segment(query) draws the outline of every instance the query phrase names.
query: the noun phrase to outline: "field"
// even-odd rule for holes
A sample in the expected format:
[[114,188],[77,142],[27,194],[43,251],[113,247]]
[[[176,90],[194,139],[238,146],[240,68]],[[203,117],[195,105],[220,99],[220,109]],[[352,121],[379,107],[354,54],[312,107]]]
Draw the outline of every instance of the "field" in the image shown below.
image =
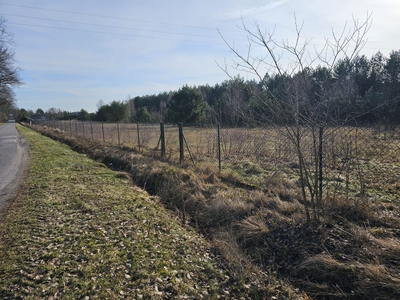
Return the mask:
[[[128,172],[138,186],[145,189],[151,194],[159,196],[165,207],[180,214],[181,221],[202,233],[228,262],[229,272],[247,287],[260,279],[280,278],[287,282],[287,289],[279,295],[287,298],[338,299],[399,299],[400,271],[399,159],[399,139],[395,132],[386,133],[373,128],[330,128],[325,130],[324,140],[323,181],[323,198],[321,219],[306,223],[303,200],[299,186],[299,169],[292,143],[281,134],[283,130],[257,129],[221,129],[221,146],[224,142],[223,167],[220,172],[215,157],[215,140],[206,134],[211,129],[185,128],[184,133],[193,155],[195,165],[188,159],[181,163],[171,150],[171,155],[164,158],[151,146],[129,144],[126,140],[117,139],[114,143],[93,141],[91,137],[84,139],[55,128],[35,127],[41,133],[68,144],[73,148],[116,168]],[[312,142],[312,132],[304,130],[302,134],[302,153],[310,170],[316,156]],[[261,270],[265,275],[257,275],[256,270]],[[170,146],[174,140],[169,140]]]
[[[212,245],[189,227],[183,226],[177,217],[161,205],[158,197],[150,196],[144,191],[132,185],[128,174],[110,170],[103,164],[89,159],[86,155],[80,154],[29,129],[18,126],[31,148],[31,164],[22,191],[0,221],[0,299],[159,299],[172,298],[178,299],[199,298],[247,298],[259,293],[279,296],[280,291],[260,282],[260,287],[244,287],[247,282],[238,283],[224,266],[227,262],[212,250]],[[265,292],[258,291],[261,286]]]
[[[325,129],[323,143],[323,168],[325,197],[335,197],[339,194],[348,196],[363,195],[370,195],[381,201],[391,201],[399,198],[400,158],[400,131],[384,131],[378,127],[334,127]],[[217,127],[184,127],[184,134],[185,140],[184,149],[186,162],[192,159],[194,164],[211,164],[215,166],[221,166],[221,170],[234,172],[247,183],[261,187],[268,178],[277,171],[285,172],[293,181],[298,179],[298,154],[292,140],[286,134],[285,128],[220,128],[219,140]],[[160,156],[160,126],[147,124],[105,123],[70,121],[48,121],[46,126],[60,129],[72,137],[82,136],[95,141],[107,142],[134,149],[146,155]],[[179,162],[179,149],[178,126],[165,125],[166,156],[170,162]],[[302,152],[307,164],[311,166],[315,157],[314,149],[312,143],[312,131],[303,128],[302,137]]]

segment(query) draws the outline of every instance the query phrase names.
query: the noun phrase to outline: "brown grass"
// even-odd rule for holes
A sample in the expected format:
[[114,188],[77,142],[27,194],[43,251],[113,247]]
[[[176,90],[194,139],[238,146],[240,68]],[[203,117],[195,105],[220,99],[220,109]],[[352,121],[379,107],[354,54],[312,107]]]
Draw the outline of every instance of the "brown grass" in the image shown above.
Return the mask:
[[[258,172],[263,184],[252,184],[246,177],[246,169],[254,169],[250,163],[245,169],[219,173],[212,165],[206,164],[195,167],[190,164],[181,165],[168,161],[157,160],[123,149],[75,139],[69,139],[48,129],[41,132],[68,143],[75,149],[87,153],[96,159],[114,167],[130,173],[135,183],[153,194],[159,195],[166,206],[179,211],[184,223],[189,223],[211,238],[216,246],[231,263],[227,267],[237,274],[256,281],[259,275],[269,278],[275,274],[288,279],[292,284],[281,283],[284,291],[290,290],[291,284],[302,290],[297,296],[306,294],[317,299],[364,299],[368,297],[375,299],[394,299],[400,297],[398,289],[400,277],[399,243],[400,239],[399,204],[392,199],[388,204],[380,202],[379,192],[359,196],[339,194],[333,197],[331,193],[326,193],[323,216],[320,222],[306,223],[297,183],[290,169],[274,170],[266,172]],[[371,176],[364,168],[365,177]]]
[[[385,267],[377,262],[373,264],[362,264],[358,262],[346,263],[348,262],[341,262],[326,254],[320,254],[307,259],[296,268],[295,273],[302,279],[301,284],[309,290],[313,290],[313,294],[324,295],[335,298],[374,299],[397,299],[400,295],[400,290],[398,289],[400,282],[398,278],[392,277]],[[350,295],[344,290],[351,290]],[[383,294],[382,290],[386,291]]]

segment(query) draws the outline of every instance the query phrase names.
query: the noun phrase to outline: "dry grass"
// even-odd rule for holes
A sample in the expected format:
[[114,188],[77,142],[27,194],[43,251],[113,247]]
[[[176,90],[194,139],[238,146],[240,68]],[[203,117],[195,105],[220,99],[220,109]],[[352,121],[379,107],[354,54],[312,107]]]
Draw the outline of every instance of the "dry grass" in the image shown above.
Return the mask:
[[146,192],[131,184],[131,178],[124,172],[116,172],[105,168],[104,164],[96,162],[28,129],[20,128],[31,146],[31,166],[21,193],[10,208],[0,224],[0,299],[113,299],[218,298],[251,298],[248,289],[234,285],[234,280],[224,267],[224,260],[214,252],[208,242],[188,227],[182,227],[179,220],[162,206],[158,197],[149,196]]
[[[295,293],[291,286],[280,281],[281,287],[277,293],[294,298],[308,295],[317,299],[364,299],[368,295],[375,299],[395,299],[399,292],[395,288],[400,279],[399,243],[400,239],[399,204],[394,196],[389,203],[382,203],[380,191],[369,190],[369,194],[357,196],[338,193],[334,198],[331,193],[326,193],[323,216],[320,222],[306,223],[297,183],[290,168],[279,170],[272,168],[267,171],[261,171],[248,162],[244,168],[227,172],[219,172],[207,163],[196,168],[190,165],[178,165],[168,161],[159,161],[118,148],[95,146],[86,142],[64,140],[66,142],[98,159],[129,172],[136,183],[153,194],[160,195],[164,204],[174,210],[179,210],[184,223],[189,223],[211,238],[214,244],[225,256],[229,262],[228,267],[234,274],[241,274],[240,278],[244,278],[256,281],[262,277],[270,283],[265,290],[276,287],[275,274],[287,279],[302,291]],[[262,180],[255,184],[246,179],[246,170],[255,169]],[[372,164],[365,164],[364,174]],[[54,135],[49,131],[44,131],[45,134]]]
[[[346,127],[325,127],[324,136],[324,174],[326,182],[324,188],[329,197],[333,197],[346,195],[352,198],[358,194],[367,195],[372,194],[380,200],[388,202],[396,200],[399,196],[400,159],[398,154],[400,147],[399,133],[394,131],[387,134],[377,128],[368,128]],[[285,128],[224,128],[220,130],[221,136],[222,168],[241,177],[241,182],[261,188],[275,170],[286,172],[291,178],[298,177],[297,154],[293,144],[285,134]],[[48,126],[56,126],[69,137],[83,136],[87,139],[103,142],[103,131],[105,142],[117,144],[119,141],[120,146],[138,150],[143,154],[149,156],[160,156],[160,147],[159,143],[160,133],[160,124],[121,124],[67,121],[48,121]],[[217,165],[218,150],[217,143],[217,129],[213,127],[184,127],[184,134],[197,164],[210,163]],[[167,154],[165,159],[175,163],[179,162],[178,126],[165,125],[166,149]],[[302,152],[307,164],[313,164],[314,152],[312,145],[312,132],[307,128],[302,128]],[[188,160],[188,151],[185,146],[185,154]],[[216,178],[212,175],[210,180]]]
[[[371,264],[364,264],[357,262],[341,262],[326,254],[320,254],[307,259],[296,268],[295,273],[300,277],[305,278],[300,282],[309,290],[313,290],[316,295],[325,295],[333,298],[372,299],[397,299],[400,295],[399,286],[400,282],[399,278],[392,277],[383,265],[378,262]],[[350,294],[345,290],[351,290]],[[385,293],[380,292],[385,289]]]

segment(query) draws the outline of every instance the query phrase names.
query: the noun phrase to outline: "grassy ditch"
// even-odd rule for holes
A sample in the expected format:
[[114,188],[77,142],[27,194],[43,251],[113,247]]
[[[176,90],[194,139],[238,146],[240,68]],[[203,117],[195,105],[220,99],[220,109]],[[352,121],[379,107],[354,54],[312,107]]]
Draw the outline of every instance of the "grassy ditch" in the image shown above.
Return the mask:
[[371,190],[369,194],[350,198],[338,196],[333,199],[325,197],[321,222],[306,223],[299,188],[289,171],[276,170],[267,176],[262,187],[249,185],[239,172],[220,173],[211,165],[192,166],[188,164],[177,165],[167,160],[163,161],[139,154],[132,149],[97,143],[89,140],[71,138],[61,131],[44,128],[36,128],[43,134],[68,144],[75,150],[89,154],[93,158],[115,168],[128,172],[138,186],[147,190],[150,194],[159,196],[163,204],[174,212],[178,212],[183,223],[190,224],[209,239],[226,260],[226,268],[242,290],[251,287],[257,287],[253,294],[246,296],[252,298],[270,295],[272,291],[281,298],[295,298],[332,299],[400,299],[400,228],[399,199],[395,197],[388,203],[379,201],[378,191]]
[[189,227],[182,226],[181,221],[171,212],[165,209],[157,197],[151,196],[131,183],[130,177],[126,173],[109,170],[103,163],[97,162],[27,128],[17,126],[30,145],[31,160],[29,170],[21,192],[2,217],[0,224],[0,299],[161,299],[200,298],[213,299],[219,298],[240,299],[279,296],[281,288],[268,287],[267,278],[257,284],[240,281],[227,270],[228,263],[213,251],[209,243]]

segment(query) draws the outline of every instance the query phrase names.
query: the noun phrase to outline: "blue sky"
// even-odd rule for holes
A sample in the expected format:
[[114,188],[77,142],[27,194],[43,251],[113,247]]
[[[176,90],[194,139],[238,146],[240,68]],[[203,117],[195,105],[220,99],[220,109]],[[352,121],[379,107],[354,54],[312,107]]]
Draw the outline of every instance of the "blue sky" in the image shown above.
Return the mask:
[[[352,16],[364,21],[368,13],[372,13],[373,23],[367,35],[368,42],[361,52],[369,57],[380,50],[387,57],[391,50],[400,50],[400,2],[392,0],[301,0],[275,0],[271,1],[247,0],[216,0],[212,1],[176,0],[165,1],[157,0],[118,0],[114,1],[92,0],[67,0],[63,1],[35,0],[0,0],[0,12],[7,20],[7,28],[14,36],[16,58],[22,70],[21,75],[25,84],[15,90],[18,107],[35,110],[39,108],[46,110],[53,107],[74,112],[82,108],[94,113],[97,109],[96,104],[101,98],[105,103],[115,100],[124,100],[128,98],[178,89],[184,85],[217,84],[229,78],[217,65],[231,64],[233,56],[219,34],[217,28],[229,42],[242,49],[247,45],[246,36],[237,26],[244,21],[247,26],[254,29],[254,21],[258,22],[261,28],[272,31],[276,25],[275,36],[277,40],[294,39],[294,13],[299,23],[304,22],[302,34],[305,38],[311,38],[316,46],[323,44],[324,38],[331,36],[331,28],[339,33],[347,20],[351,22]],[[249,74],[240,74],[250,80]]]

